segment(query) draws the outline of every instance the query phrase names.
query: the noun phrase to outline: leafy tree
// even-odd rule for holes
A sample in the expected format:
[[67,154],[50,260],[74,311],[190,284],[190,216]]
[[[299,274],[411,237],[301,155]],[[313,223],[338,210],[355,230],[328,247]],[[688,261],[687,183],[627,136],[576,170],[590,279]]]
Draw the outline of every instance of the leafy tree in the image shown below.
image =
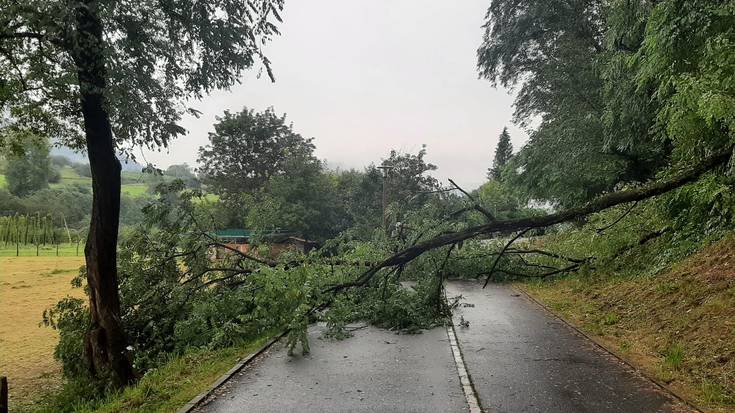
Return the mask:
[[488,171],[488,179],[500,180],[502,170],[513,155],[513,149],[509,134],[505,126],[499,138],[499,140],[495,152],[492,169],[491,167]]
[[426,147],[424,144],[421,149],[415,154],[406,153],[406,154],[391,150],[389,157],[383,160],[382,165],[391,168],[386,171],[386,189],[388,193],[390,203],[395,203],[402,210],[412,205],[417,206],[427,199],[427,195],[440,187],[438,180],[427,173],[437,169],[436,165],[426,162],[425,157],[427,153]]
[[354,236],[360,240],[370,240],[375,229],[380,228],[382,221],[382,196],[383,178],[380,170],[371,165],[363,171],[344,171],[335,174],[336,188],[338,198],[337,205],[344,207],[350,224],[346,226],[351,228]]
[[343,205],[339,203],[335,179],[323,171],[321,162],[317,161],[308,162],[292,159],[286,167],[292,172],[288,176],[278,175],[271,177],[265,186],[258,192],[252,195],[248,195],[246,223],[248,228],[263,229],[282,229],[296,232],[310,240],[323,241],[335,236],[350,224]]
[[[86,346],[90,370],[98,378],[109,377],[111,383],[118,386],[133,381],[134,373],[126,353],[127,341],[121,327],[116,256],[120,204],[121,168],[115,151],[142,145],[152,147],[164,146],[185,131],[177,124],[185,110],[184,102],[216,88],[226,88],[237,82],[242,71],[252,67],[258,59],[263,60],[270,76],[268,61],[260,53],[262,43],[278,32],[271,20],[283,6],[283,0],[267,0],[260,2],[224,0],[161,2],[130,0],[107,2],[97,0],[65,1],[29,0],[24,2],[4,1],[0,4],[0,77],[3,81],[0,91],[0,109],[10,111],[11,117],[3,128],[12,131],[43,130],[43,135],[56,137],[68,146],[87,149],[93,180],[93,201],[91,221],[85,251],[90,302],[91,321]],[[7,142],[5,131],[0,142]]]
[[521,212],[525,206],[521,200],[503,183],[495,180],[490,180],[474,191],[474,196],[478,198],[478,201],[498,219],[507,219],[519,217]]
[[[515,104],[514,120],[523,125],[540,120],[537,128],[531,132],[529,141],[514,159],[510,185],[521,188],[530,197],[548,200],[566,206],[584,202],[597,194],[613,189],[619,182],[637,182],[649,179],[666,163],[668,151],[666,140],[649,133],[653,109],[645,104],[650,100],[646,90],[633,87],[631,68],[625,65],[621,54],[629,53],[620,49],[625,43],[634,47],[636,39],[632,32],[641,24],[628,25],[631,31],[623,35],[609,31],[607,2],[600,0],[512,0],[493,0],[489,9],[485,36],[478,52],[478,68],[482,77],[507,87],[521,84]],[[620,116],[618,109],[623,107],[625,111]],[[642,2],[613,2],[617,4]]]
[[675,162],[687,164],[735,142],[735,2],[698,0],[670,1],[654,2],[646,22],[645,33],[641,46],[633,58],[636,70],[637,87],[652,89],[652,98],[659,105],[655,115],[655,127],[671,138],[674,148]]
[[311,139],[306,139],[293,131],[292,125],[286,123],[286,115],[278,116],[271,107],[262,112],[256,112],[251,109],[244,108],[241,112],[233,114],[226,110],[222,117],[218,117],[214,127],[215,131],[209,134],[210,144],[199,149],[200,172],[203,181],[213,192],[226,197],[246,192],[253,192],[263,187],[271,177],[285,175],[291,159],[300,159],[312,163],[314,146]]
[[48,145],[38,144],[27,145],[23,154],[10,155],[6,166],[5,173],[9,192],[17,196],[23,197],[42,189],[47,188],[52,172]]
[[191,167],[185,163],[183,164],[174,164],[169,166],[164,173],[164,175],[180,179],[184,182],[187,187],[192,188],[199,188],[200,186],[199,180],[193,172]]

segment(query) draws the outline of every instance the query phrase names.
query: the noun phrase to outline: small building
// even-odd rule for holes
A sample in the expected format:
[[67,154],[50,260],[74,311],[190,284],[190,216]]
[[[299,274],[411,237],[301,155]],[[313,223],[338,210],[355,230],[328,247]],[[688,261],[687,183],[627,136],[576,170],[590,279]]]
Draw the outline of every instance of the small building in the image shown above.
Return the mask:
[[269,246],[269,257],[274,258],[286,251],[294,251],[303,253],[307,253],[313,249],[318,247],[318,243],[297,237],[295,233],[281,230],[269,231],[254,231],[243,229],[226,229],[215,231],[213,235],[224,244],[227,248],[219,248],[214,251],[214,258],[218,258],[229,248],[248,254],[253,254],[252,249],[252,245],[254,241],[260,244],[265,244]]

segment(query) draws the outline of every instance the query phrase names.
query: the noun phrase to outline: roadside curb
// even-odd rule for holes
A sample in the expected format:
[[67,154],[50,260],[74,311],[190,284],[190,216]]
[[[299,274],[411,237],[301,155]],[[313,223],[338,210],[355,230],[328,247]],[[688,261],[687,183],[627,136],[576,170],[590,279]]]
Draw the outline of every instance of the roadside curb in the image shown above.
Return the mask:
[[642,370],[603,345],[590,335],[586,333],[557,314],[547,306],[532,296],[524,289],[511,285],[512,289],[520,293],[543,309],[543,310],[592,343],[599,349],[612,356],[620,362],[628,367],[644,378],[651,382],[665,393],[698,413],[706,413],[691,401],[683,397],[678,394],[666,384],[651,376]]
[[[470,413],[482,413],[487,411],[482,408],[478,393],[475,388],[470,374],[465,363],[461,347],[458,340],[454,324],[454,313],[450,307],[450,313],[447,321],[445,327],[450,347],[457,371],[460,382],[468,407]],[[446,290],[443,286],[443,300],[448,307],[448,302]]]
[[255,359],[269,349],[274,344],[282,339],[289,331],[285,331],[277,336],[269,340],[256,351],[250,354],[239,361],[228,371],[221,376],[210,386],[192,399],[177,411],[177,413],[190,413],[197,407],[216,390],[224,384],[242,369],[248,365]]

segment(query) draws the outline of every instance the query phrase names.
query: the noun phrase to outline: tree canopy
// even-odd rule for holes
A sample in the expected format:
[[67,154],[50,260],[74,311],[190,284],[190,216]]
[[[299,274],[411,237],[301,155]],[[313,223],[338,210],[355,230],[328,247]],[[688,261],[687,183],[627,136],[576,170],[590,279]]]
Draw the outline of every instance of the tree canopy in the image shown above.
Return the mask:
[[215,123],[213,132],[209,134],[210,143],[199,151],[200,172],[203,180],[215,193],[226,196],[255,191],[263,187],[271,177],[282,176],[290,172],[289,167],[299,168],[301,164],[314,164],[318,162],[313,154],[314,146],[311,139],[305,139],[299,134],[293,131],[292,125],[286,123],[286,115],[278,116],[270,107],[261,113],[245,107],[242,111],[234,114],[227,111]]
[[32,143],[26,146],[24,153],[19,153],[9,155],[5,169],[5,173],[9,192],[19,197],[23,197],[37,191],[48,187],[49,182],[52,172],[51,161],[49,155],[49,148],[47,144],[41,143]]
[[183,104],[214,89],[227,88],[239,81],[241,73],[261,61],[272,78],[268,61],[261,53],[261,45],[279,32],[272,20],[279,20],[284,0],[244,1],[229,0],[158,2],[131,0],[110,1],[86,0],[73,2],[41,0],[20,1],[5,0],[0,3],[0,109],[10,114],[4,121],[1,144],[15,143],[6,137],[31,132],[41,136],[50,136],[70,146],[88,151],[93,185],[92,213],[85,251],[87,279],[90,290],[90,324],[85,347],[91,375],[118,387],[133,381],[136,376],[127,354],[127,340],[121,325],[117,270],[117,246],[121,198],[121,167],[116,154],[140,145],[158,149],[185,132],[178,122],[184,113],[199,113]]
[[[623,56],[630,53],[627,48],[637,48],[642,40],[640,22],[635,20],[635,13],[625,21],[633,2],[606,2],[598,0],[549,1],[529,0],[517,1],[493,0],[487,14],[486,33],[478,52],[478,68],[481,76],[504,86],[519,86],[515,107],[515,121],[527,126],[538,120],[538,126],[532,130],[529,141],[514,159],[512,169],[518,173],[510,174],[511,184],[523,188],[528,196],[568,206],[581,203],[624,182],[640,182],[651,178],[665,163],[670,150],[668,136],[652,133],[651,90],[636,84],[634,74]],[[617,17],[621,27],[610,27]]]
[[[178,124],[183,113],[197,113],[194,109],[184,106],[184,102],[216,89],[226,88],[237,82],[242,71],[261,61],[270,75],[269,61],[261,53],[261,45],[279,32],[272,20],[280,20],[278,13],[283,5],[283,0],[270,0],[262,2],[233,0],[154,2],[133,0],[68,2],[41,0],[5,1],[0,5],[0,78],[5,79],[0,94],[0,107],[10,109],[10,118],[6,128],[39,130],[74,147],[85,147],[79,103],[80,89],[76,73],[85,62],[89,49],[102,48],[104,52],[104,75],[106,82],[103,91],[117,146],[122,150],[137,145],[152,147],[164,145],[185,132]],[[83,9],[93,12],[100,21],[102,43],[95,43],[81,35],[78,19]]]

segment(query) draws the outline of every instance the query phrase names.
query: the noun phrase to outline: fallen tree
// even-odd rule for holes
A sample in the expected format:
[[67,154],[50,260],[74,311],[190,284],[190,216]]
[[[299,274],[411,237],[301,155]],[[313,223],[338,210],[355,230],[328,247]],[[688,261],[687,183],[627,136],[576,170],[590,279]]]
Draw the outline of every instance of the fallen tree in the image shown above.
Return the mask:
[[[680,172],[667,179],[636,188],[612,192],[598,197],[579,207],[566,209],[552,214],[507,220],[490,220],[487,224],[471,227],[461,231],[445,233],[414,245],[396,253],[366,271],[354,281],[331,286],[324,292],[337,292],[366,285],[381,269],[404,265],[431,250],[460,243],[466,240],[486,235],[519,231],[525,232],[535,228],[543,228],[569,221],[608,209],[615,206],[632,202],[637,202],[661,195],[695,181],[704,174],[730,161],[733,151],[731,146],[704,159],[699,163]],[[513,242],[509,242],[503,250],[507,250]]]

